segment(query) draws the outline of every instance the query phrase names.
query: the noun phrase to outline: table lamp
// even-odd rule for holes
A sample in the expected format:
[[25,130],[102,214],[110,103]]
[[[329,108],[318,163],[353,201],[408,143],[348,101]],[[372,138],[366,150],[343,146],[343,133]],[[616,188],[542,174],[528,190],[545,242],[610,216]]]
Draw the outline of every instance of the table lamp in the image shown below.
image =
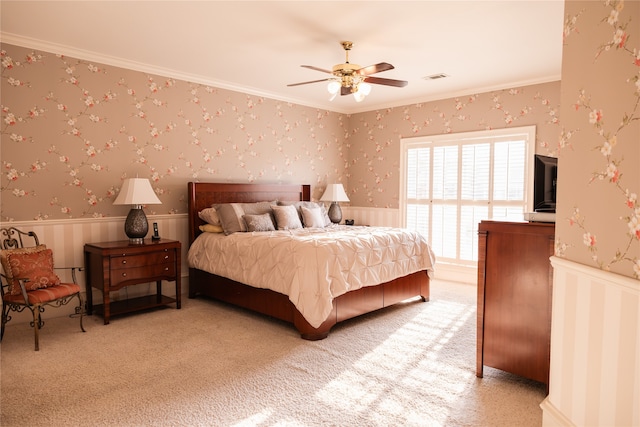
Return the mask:
[[123,184],[118,195],[113,204],[116,205],[133,205],[127,216],[124,228],[131,244],[142,244],[149,228],[147,219],[141,205],[154,204],[160,204],[162,203],[154,192],[148,179],[142,178],[129,178],[124,180]]
[[330,207],[328,211],[328,215],[331,221],[336,224],[341,222],[342,218],[342,212],[338,202],[348,202],[350,201],[344,189],[343,184],[337,183],[339,184],[329,184],[326,189],[324,193],[320,199],[320,201],[330,201],[331,203]]

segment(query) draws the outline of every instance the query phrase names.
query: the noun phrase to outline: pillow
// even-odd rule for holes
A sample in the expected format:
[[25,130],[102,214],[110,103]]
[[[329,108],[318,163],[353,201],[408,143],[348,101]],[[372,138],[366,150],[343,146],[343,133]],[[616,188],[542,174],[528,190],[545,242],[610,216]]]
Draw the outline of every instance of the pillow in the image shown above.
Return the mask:
[[322,216],[324,221],[324,227],[328,226],[332,224],[324,204],[310,201],[279,201],[277,205],[284,206],[291,205],[295,206],[298,211],[301,222],[303,220],[301,209],[302,206],[309,208],[320,207]]
[[271,206],[277,202],[257,202],[255,203],[230,203],[215,205],[214,207],[216,210],[220,220],[220,222],[225,234],[228,235],[237,232],[247,232],[247,227],[243,217],[245,214],[256,215],[267,213],[272,214]]
[[216,205],[215,208],[219,217],[221,225],[226,236],[235,232],[246,231],[246,227],[242,218],[244,212],[239,204],[235,203]]
[[259,215],[244,215],[243,218],[247,226],[247,230],[250,232],[259,231],[274,231],[275,229],[272,218],[270,213],[266,213]]
[[296,207],[292,205],[285,206],[272,206],[278,230],[286,230],[302,228],[302,226]]
[[221,225],[204,224],[206,225],[200,225],[199,228],[202,232],[221,233],[225,232],[224,231]]
[[219,217],[215,208],[211,207],[213,208],[208,208],[204,209],[198,213],[198,216],[204,221],[209,224],[216,225],[221,225]]
[[304,207],[306,206],[301,206],[301,210],[303,219],[303,223],[305,228],[324,228],[325,226],[320,207],[310,208]]
[[1,262],[9,283],[9,293],[12,295],[21,295],[21,290],[18,279],[29,279],[25,284],[26,291],[30,291],[61,284],[60,278],[54,273],[53,266],[53,255],[51,250],[47,249],[45,245],[39,245],[35,247],[5,250],[0,251],[0,262]]

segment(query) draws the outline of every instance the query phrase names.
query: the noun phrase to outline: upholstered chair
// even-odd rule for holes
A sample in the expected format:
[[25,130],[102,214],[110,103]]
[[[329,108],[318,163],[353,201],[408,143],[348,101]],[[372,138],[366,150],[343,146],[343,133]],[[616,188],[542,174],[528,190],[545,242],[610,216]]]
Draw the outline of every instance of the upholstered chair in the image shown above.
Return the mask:
[[82,321],[84,309],[81,294],[81,289],[76,280],[76,271],[82,271],[82,267],[66,267],[70,270],[73,283],[63,283],[55,272],[53,261],[53,252],[40,242],[34,231],[25,232],[14,227],[0,228],[0,261],[3,271],[0,276],[2,303],[2,312],[0,341],[4,335],[6,323],[11,320],[10,311],[21,312],[26,309],[30,310],[33,316],[31,325],[34,329],[35,339],[35,350],[39,351],[39,330],[45,325],[41,316],[46,306],[59,307],[66,305],[77,297],[78,304],[73,315],[80,317],[80,329],[85,332]]

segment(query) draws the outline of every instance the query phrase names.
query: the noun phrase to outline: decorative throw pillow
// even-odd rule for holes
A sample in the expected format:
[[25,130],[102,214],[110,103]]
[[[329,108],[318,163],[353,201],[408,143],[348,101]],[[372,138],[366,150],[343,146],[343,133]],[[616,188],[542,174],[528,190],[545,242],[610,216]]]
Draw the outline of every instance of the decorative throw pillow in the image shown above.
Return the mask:
[[292,205],[285,206],[272,206],[278,230],[286,230],[302,228],[302,226],[296,207]]
[[247,230],[250,232],[269,231],[274,231],[275,229],[271,215],[272,214],[266,213],[259,215],[244,215],[243,218],[247,226]]
[[247,232],[247,227],[243,217],[245,214],[256,215],[267,213],[272,214],[271,206],[276,204],[276,202],[270,202],[245,203],[229,203],[216,205],[214,206],[219,216],[221,225],[224,229],[224,233],[227,235],[237,232]]
[[324,224],[325,227],[331,225],[332,223],[329,217],[326,209],[324,204],[310,201],[279,201],[278,205],[282,206],[286,206],[291,205],[295,206],[298,211],[299,216],[301,221],[303,220],[301,209],[302,206],[309,208],[319,207],[321,210],[321,214],[323,218]]
[[303,219],[303,223],[305,228],[324,228],[325,224],[320,207],[310,208],[304,207],[306,206],[301,206],[301,210]]
[[214,225],[220,226],[221,225],[219,216],[218,215],[216,209],[212,207],[213,208],[208,208],[204,209],[198,213],[198,216],[204,221],[209,224]]
[[35,290],[61,284],[60,278],[54,273],[53,266],[53,255],[51,250],[47,249],[45,245],[40,245],[35,247],[18,249],[4,250],[0,251],[0,260],[9,282],[9,293],[13,295],[21,295],[21,290],[18,279],[29,279],[25,284],[26,291]]
[[219,233],[223,233],[224,231],[221,225],[204,224],[206,225],[200,225],[199,228],[202,232]]
[[231,233],[246,231],[246,226],[242,218],[244,212],[239,203],[229,203],[227,204],[220,204],[215,207],[219,217],[221,225],[226,235],[233,234]]

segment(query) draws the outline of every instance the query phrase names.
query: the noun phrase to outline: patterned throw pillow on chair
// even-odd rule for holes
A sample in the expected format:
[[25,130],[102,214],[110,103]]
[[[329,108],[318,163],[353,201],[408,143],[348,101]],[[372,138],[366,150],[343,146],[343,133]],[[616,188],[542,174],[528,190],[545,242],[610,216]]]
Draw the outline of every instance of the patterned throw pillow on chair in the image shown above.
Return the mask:
[[53,266],[53,259],[52,250],[47,249],[45,245],[41,245],[33,247],[18,249],[0,250],[0,261],[10,284],[9,291],[10,295],[20,295],[21,291],[18,279],[29,279],[25,284],[26,291],[30,291],[61,284],[61,279],[54,273]]

